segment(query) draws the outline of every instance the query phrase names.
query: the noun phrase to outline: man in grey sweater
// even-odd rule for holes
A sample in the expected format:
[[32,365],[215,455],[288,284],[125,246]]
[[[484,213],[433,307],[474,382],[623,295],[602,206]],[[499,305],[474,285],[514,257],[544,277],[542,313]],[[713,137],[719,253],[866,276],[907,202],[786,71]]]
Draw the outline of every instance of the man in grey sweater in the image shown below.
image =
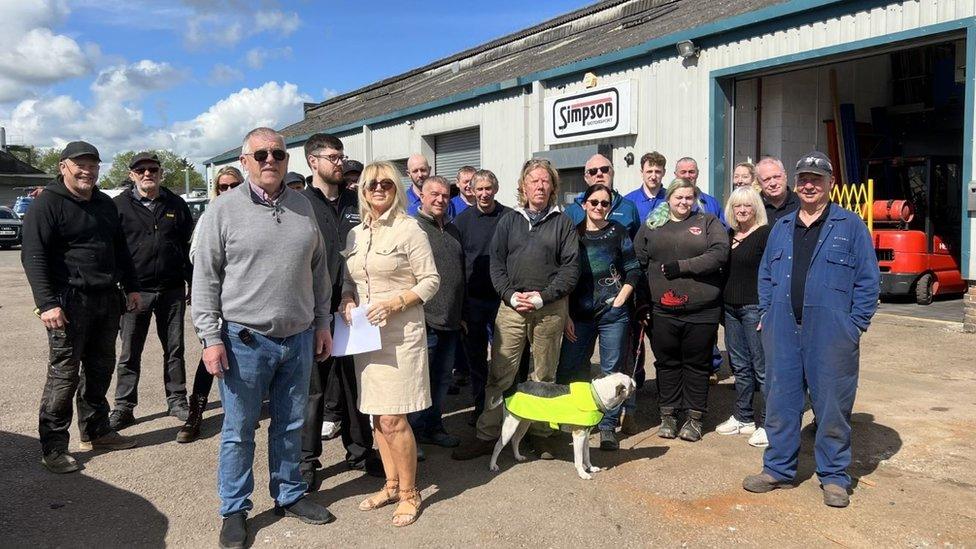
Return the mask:
[[215,203],[198,224],[192,291],[192,314],[195,328],[204,347],[203,360],[208,371],[220,379],[219,387],[225,414],[218,463],[218,491],[221,501],[220,513],[224,518],[219,541],[221,547],[243,547],[246,539],[245,515],[252,508],[254,435],[264,395],[268,395],[272,421],[269,429],[270,487],[276,514],[296,516],[306,523],[324,524],[335,519],[326,508],[302,498],[308,488],[299,471],[302,426],[313,359],[324,360],[331,353],[330,314],[331,286],[324,243],[308,199],[283,184],[288,156],[283,137],[270,128],[256,128],[245,137],[240,161],[247,173],[247,181]]

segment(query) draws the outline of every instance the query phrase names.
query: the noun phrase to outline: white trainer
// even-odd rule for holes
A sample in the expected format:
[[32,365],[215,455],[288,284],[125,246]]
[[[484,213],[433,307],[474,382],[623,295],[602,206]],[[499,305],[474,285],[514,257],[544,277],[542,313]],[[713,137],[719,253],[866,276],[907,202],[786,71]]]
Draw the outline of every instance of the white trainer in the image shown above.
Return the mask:
[[340,433],[340,429],[341,425],[339,422],[324,421],[322,426],[321,437],[324,440],[328,440],[336,437]]
[[751,446],[759,448],[764,448],[768,446],[768,440],[766,432],[764,428],[760,427],[750,436],[748,442]]
[[724,435],[747,434],[752,434],[756,432],[755,422],[744,423],[739,421],[732,415],[728,420],[718,425],[715,430],[719,434]]

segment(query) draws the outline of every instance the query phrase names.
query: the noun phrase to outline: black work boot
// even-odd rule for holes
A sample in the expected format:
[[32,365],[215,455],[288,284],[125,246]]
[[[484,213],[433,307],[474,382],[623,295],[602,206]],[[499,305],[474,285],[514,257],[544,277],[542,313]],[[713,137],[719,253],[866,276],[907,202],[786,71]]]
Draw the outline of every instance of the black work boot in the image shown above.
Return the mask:
[[661,417],[661,424],[657,433],[660,438],[673,439],[677,436],[678,426],[674,408],[667,408],[663,407],[660,409]]
[[224,518],[219,536],[219,547],[222,549],[239,549],[245,546],[247,536],[246,525],[246,512],[239,512],[230,515]]
[[308,524],[320,525],[329,523],[335,521],[335,516],[325,507],[307,500],[307,498],[302,498],[284,507],[275,504],[274,513],[279,516],[290,516],[295,517]]
[[188,416],[184,425],[177,434],[176,439],[177,443],[188,443],[196,440],[199,436],[202,419],[202,415],[206,407],[207,401],[207,396],[191,395],[189,399],[189,411]]
[[692,410],[688,412],[688,416],[678,435],[683,440],[691,442],[696,442],[702,439],[703,423],[703,412]]

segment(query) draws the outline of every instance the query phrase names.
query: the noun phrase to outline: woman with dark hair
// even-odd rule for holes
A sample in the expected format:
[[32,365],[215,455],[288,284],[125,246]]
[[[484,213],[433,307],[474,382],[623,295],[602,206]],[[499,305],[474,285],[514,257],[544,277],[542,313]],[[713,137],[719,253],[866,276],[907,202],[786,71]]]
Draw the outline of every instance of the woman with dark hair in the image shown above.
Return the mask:
[[[198,439],[203,412],[206,406],[213,383],[213,377],[207,370],[201,357],[195,374],[192,389],[189,399],[189,415],[184,425],[177,434],[176,439],[177,443],[188,443]],[[213,201],[222,193],[234,188],[243,182],[243,175],[236,167],[226,166],[219,170],[214,178],[210,196]],[[192,264],[197,241],[196,237],[197,233],[194,231],[191,241],[189,257]],[[203,215],[207,215],[205,210]]]
[[[695,208],[700,192],[693,181],[677,178],[669,185],[664,203],[651,213],[635,238],[636,254],[647,275],[653,317],[651,339],[654,354],[662,422],[657,435],[663,438],[680,438],[693,442],[701,439],[703,418],[707,409],[707,400],[713,348],[716,342],[718,325],[722,310],[721,292],[724,281],[721,270],[728,260],[729,246],[728,233],[719,218]],[[687,417],[679,433],[676,413],[685,409]]]
[[[569,298],[569,316],[566,321],[556,377],[556,383],[565,384],[577,381],[591,381],[590,360],[599,335],[601,371],[604,375],[631,369],[629,351],[629,327],[631,319],[631,297],[640,277],[640,266],[636,258],[632,242],[624,226],[606,219],[612,200],[611,190],[604,184],[593,184],[583,194],[581,202],[586,218],[577,226],[580,244],[580,275],[576,286]],[[619,446],[615,433],[620,414],[620,409],[606,414],[600,424],[600,448],[604,450],[617,450]]]

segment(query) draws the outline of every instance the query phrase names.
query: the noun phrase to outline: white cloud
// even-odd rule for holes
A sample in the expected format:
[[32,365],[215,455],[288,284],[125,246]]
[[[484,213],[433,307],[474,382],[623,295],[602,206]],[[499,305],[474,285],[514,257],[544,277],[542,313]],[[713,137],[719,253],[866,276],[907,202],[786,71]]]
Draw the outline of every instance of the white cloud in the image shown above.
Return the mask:
[[295,84],[271,81],[257,88],[243,88],[222,99],[194,118],[159,127],[148,126],[144,121],[142,111],[133,105],[111,101],[97,101],[87,106],[72,97],[64,95],[21,101],[0,123],[6,127],[9,135],[17,136],[18,141],[40,147],[61,146],[70,140],[83,139],[96,145],[106,161],[120,151],[153,148],[169,149],[197,163],[237,146],[247,131],[258,126],[282,127],[300,120],[303,115],[303,104],[313,98],[300,92]]
[[166,62],[156,62],[149,60],[142,60],[133,64],[112,66],[101,71],[90,87],[100,102],[122,102],[140,99],[145,92],[166,89],[179,83],[184,78],[184,74]]
[[256,16],[257,22],[257,29],[261,32],[265,31],[288,36],[294,32],[299,28],[301,21],[297,13],[293,12],[283,12],[279,10],[271,10],[273,11],[262,12]]
[[251,48],[245,55],[245,61],[252,69],[261,69],[267,61],[277,59],[287,59],[292,57],[292,48],[289,46],[281,48]]
[[303,115],[303,104],[312,100],[310,96],[300,93],[297,86],[286,82],[282,84],[273,81],[256,88],[244,88],[219,101],[203,113],[191,120],[179,122],[157,132],[156,137],[159,142],[168,141],[167,147],[199,163],[208,158],[239,145],[240,141],[249,130],[259,126],[280,127],[300,120]]
[[191,50],[203,50],[215,47],[233,47],[246,38],[266,33],[278,37],[287,37],[294,33],[301,25],[301,20],[297,12],[286,12],[276,9],[257,9],[253,6],[237,6],[235,2],[195,2],[191,5],[198,10],[186,26],[184,33],[184,46]]
[[211,70],[207,78],[208,83],[215,86],[237,81],[244,79],[244,73],[240,70],[225,64],[217,63]]
[[337,90],[329,88],[323,88],[322,95],[324,100],[330,99],[339,95],[339,93]]
[[35,87],[46,85],[88,74],[94,66],[93,58],[100,55],[98,48],[90,44],[80,45],[71,37],[50,30],[64,21],[69,12],[66,2],[62,0],[38,0],[29,2],[0,1],[0,36],[4,37],[5,48],[0,51],[0,103],[24,99],[31,96]]

